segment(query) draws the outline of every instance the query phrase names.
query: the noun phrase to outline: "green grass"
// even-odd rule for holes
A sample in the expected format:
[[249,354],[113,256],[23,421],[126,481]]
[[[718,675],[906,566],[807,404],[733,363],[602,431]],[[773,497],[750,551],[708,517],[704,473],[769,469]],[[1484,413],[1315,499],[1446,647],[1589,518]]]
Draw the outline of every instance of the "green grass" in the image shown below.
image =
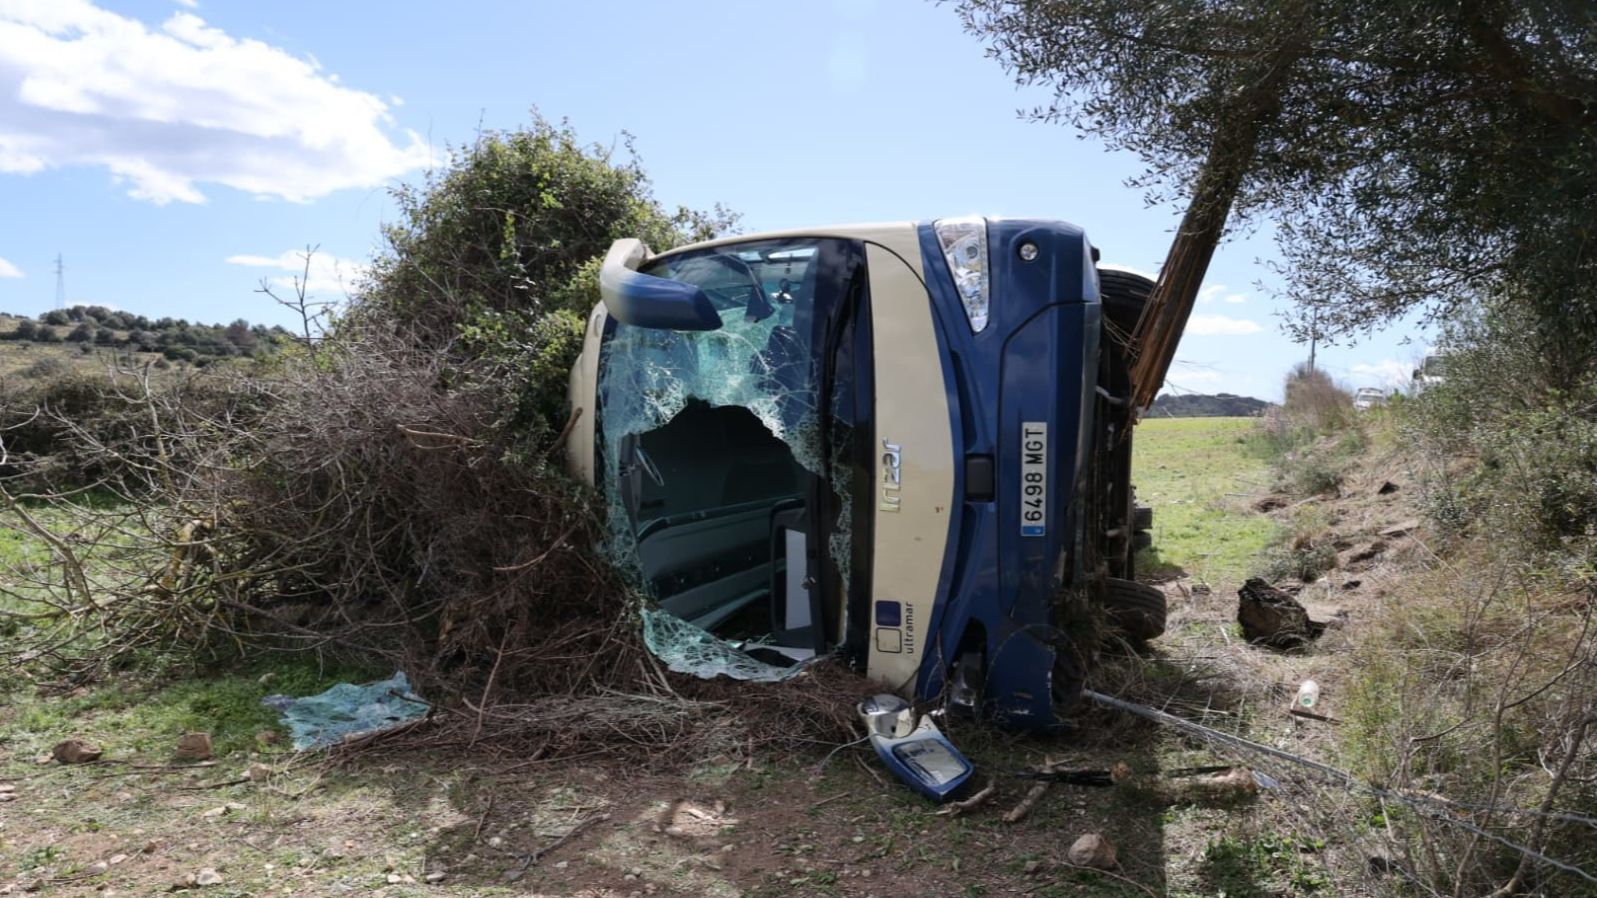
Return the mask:
[[1133,476],[1139,502],[1154,507],[1154,546],[1139,558],[1139,570],[1150,573],[1182,571],[1205,582],[1235,582],[1250,574],[1260,552],[1276,538],[1276,524],[1251,510],[1250,501],[1267,488],[1272,476],[1267,462],[1248,445],[1256,420],[1249,418],[1168,418],[1145,421],[1136,430]]
[[0,742],[9,747],[14,762],[25,762],[47,751],[63,738],[82,737],[103,747],[108,758],[160,761],[169,757],[178,737],[194,731],[212,734],[216,756],[222,757],[260,749],[255,736],[264,730],[278,730],[278,712],[260,703],[267,694],[280,693],[299,697],[320,692],[337,682],[372,679],[372,672],[321,666],[310,656],[279,656],[223,672],[204,672],[172,682],[149,682],[128,675],[91,688],[60,695],[43,696],[23,687],[0,695],[0,702],[12,710],[0,728]]

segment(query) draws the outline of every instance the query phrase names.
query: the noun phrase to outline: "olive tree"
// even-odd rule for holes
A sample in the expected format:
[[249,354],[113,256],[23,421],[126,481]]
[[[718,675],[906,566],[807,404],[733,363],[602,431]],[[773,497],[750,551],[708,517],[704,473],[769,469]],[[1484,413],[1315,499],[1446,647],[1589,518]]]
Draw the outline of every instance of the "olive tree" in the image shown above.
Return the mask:
[[[1589,4],[1556,0],[1319,0],[1071,0],[958,0],[964,24],[1021,83],[1052,86],[1053,99],[1028,113],[1038,120],[1071,124],[1142,157],[1147,169],[1137,182],[1159,200],[1217,197],[1232,227],[1264,214],[1278,224],[1283,291],[1297,302],[1296,333],[1351,336],[1420,309],[1433,316],[1476,301],[1509,301],[1533,308],[1544,350],[1566,368],[1590,365],[1597,342],[1597,259],[1590,248],[1597,221],[1597,20]],[[1266,92],[1264,114],[1237,115],[1239,97]],[[1234,191],[1204,191],[1205,168],[1235,182]]]

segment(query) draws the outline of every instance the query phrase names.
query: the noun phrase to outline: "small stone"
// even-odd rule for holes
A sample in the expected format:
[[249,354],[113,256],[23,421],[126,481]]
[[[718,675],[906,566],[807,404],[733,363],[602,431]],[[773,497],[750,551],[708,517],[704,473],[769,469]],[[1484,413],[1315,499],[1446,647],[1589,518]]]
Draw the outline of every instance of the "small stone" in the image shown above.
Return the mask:
[[1035,875],[1041,868],[1041,862],[1037,860],[1030,860],[1025,863],[1024,871],[1026,875]]
[[424,881],[430,884],[440,883],[447,877],[447,873],[442,871],[436,871],[424,875]]
[[126,854],[115,854],[109,860],[109,864],[113,866],[119,865],[125,862],[130,856]]
[[82,739],[74,738],[62,741],[53,747],[51,757],[56,761],[62,764],[75,764],[92,762],[99,759],[103,753],[101,748]]
[[0,792],[0,802],[9,802],[15,800],[18,796],[13,792]]
[[860,835],[856,835],[852,837],[852,842],[857,844],[859,843],[863,843],[865,840],[864,836]]
[[1102,869],[1111,869],[1117,865],[1116,850],[1110,842],[1099,834],[1086,834],[1077,839],[1067,851],[1067,859],[1072,865]]
[[554,865],[555,869],[564,870],[569,867],[569,862],[564,860],[558,862]]
[[7,793],[14,792],[16,789],[15,784],[11,783],[0,783],[0,793]]
[[224,880],[223,876],[213,868],[202,868],[194,877],[195,884],[202,887],[206,887],[221,884]]
[[201,761],[210,759],[213,755],[213,744],[211,735],[203,732],[195,732],[183,735],[178,739],[174,753],[177,759]]
[[228,811],[227,806],[221,806],[204,811],[201,815],[202,818],[217,818],[225,815]]
[[403,877],[396,873],[389,873],[386,877],[387,884],[396,885],[402,883]]
[[636,881],[637,876],[629,872],[629,873],[624,874],[623,879],[624,881],[631,882]]
[[329,841],[328,845],[324,851],[324,855],[329,858],[340,859],[346,857],[342,840],[334,839]]
[[234,812],[246,810],[247,806],[241,803],[235,802],[230,802],[225,805],[225,809],[229,812]]
[[490,847],[497,848],[502,846],[504,842],[503,838],[497,836],[489,837],[488,844]]
[[85,868],[85,873],[89,875],[99,875],[108,872],[110,868],[110,864],[105,861],[98,861]]

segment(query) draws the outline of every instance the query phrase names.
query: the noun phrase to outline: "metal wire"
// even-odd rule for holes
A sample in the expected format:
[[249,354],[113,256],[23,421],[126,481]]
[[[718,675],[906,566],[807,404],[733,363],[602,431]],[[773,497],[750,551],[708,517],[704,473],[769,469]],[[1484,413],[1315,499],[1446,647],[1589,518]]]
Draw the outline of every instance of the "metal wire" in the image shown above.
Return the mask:
[[[1590,882],[1597,882],[1597,877],[1582,868],[1548,856],[1532,848],[1519,844],[1476,825],[1443,812],[1444,800],[1426,799],[1367,784],[1350,773],[1309,758],[1216,730],[1169,713],[1090,690],[1084,690],[1084,696],[1101,705],[1136,715],[1244,753],[1271,757],[1310,771],[1349,789],[1401,804],[1436,821],[1459,828],[1502,845],[1537,862],[1578,876]],[[1498,811],[1507,812],[1513,810],[1499,807]]]

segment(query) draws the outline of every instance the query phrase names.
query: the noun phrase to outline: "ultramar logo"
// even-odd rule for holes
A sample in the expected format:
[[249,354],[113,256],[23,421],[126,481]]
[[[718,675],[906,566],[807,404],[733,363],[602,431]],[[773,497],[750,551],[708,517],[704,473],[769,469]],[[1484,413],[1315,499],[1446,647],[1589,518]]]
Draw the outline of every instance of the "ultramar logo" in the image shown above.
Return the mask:
[[899,513],[901,506],[901,449],[899,445],[888,440],[883,440],[882,468],[879,509],[885,512]]

